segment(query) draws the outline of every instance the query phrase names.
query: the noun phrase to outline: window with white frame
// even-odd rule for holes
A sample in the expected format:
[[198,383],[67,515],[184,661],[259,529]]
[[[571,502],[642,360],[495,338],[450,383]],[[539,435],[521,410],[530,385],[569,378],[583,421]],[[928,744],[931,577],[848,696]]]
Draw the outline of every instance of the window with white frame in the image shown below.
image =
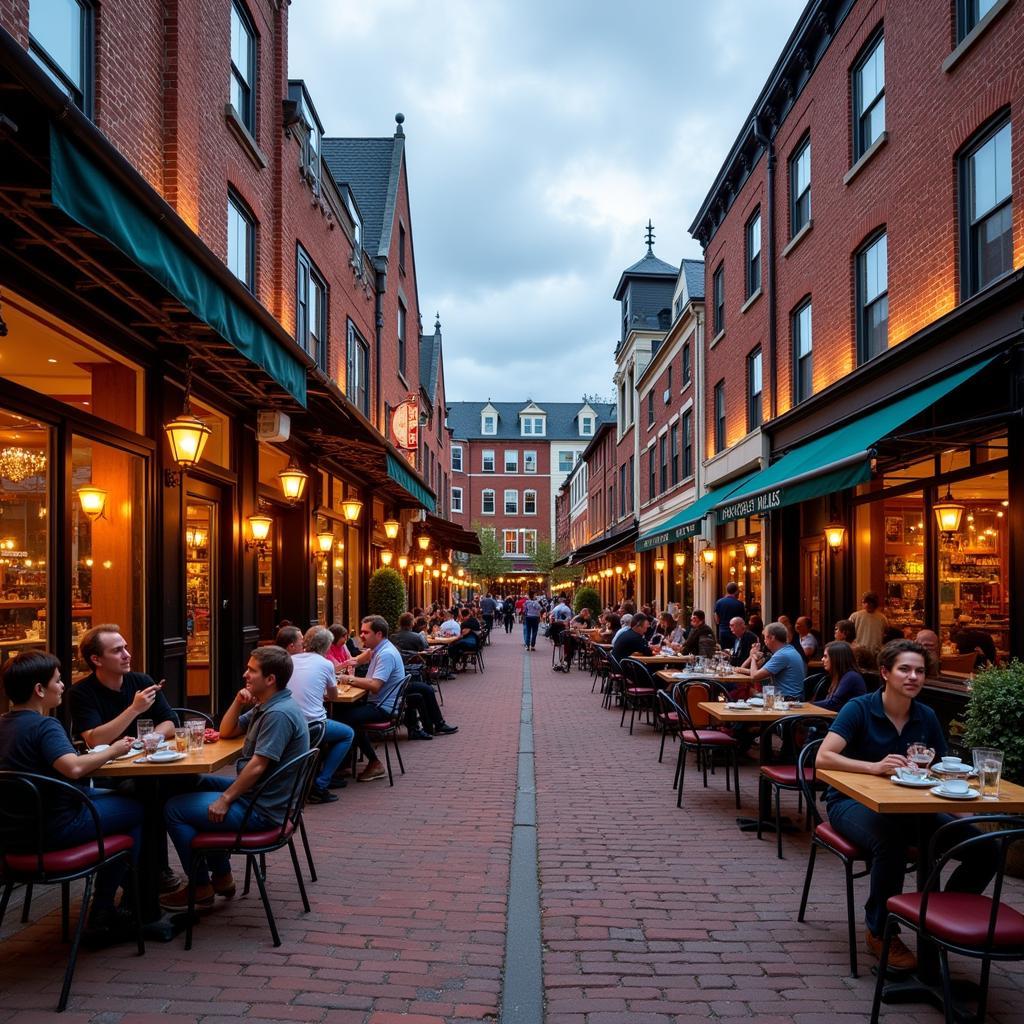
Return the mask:
[[589,436],[593,434],[593,427],[594,421],[592,417],[588,416],[581,417],[580,428],[580,432],[582,436]]
[[346,395],[365,415],[369,414],[368,347],[355,329],[354,325],[349,320],[347,334],[346,375]]
[[495,515],[495,491],[492,489],[484,489],[481,494],[481,514],[488,515]]
[[482,416],[481,429],[481,433],[488,435],[492,435],[496,433],[496,417],[492,414],[485,414]]
[[505,450],[504,455],[504,473],[514,473],[518,472],[518,452],[514,450]]
[[514,529],[507,529],[503,531],[503,551],[505,555],[517,555],[520,553],[519,546],[519,531]]
[[462,513],[463,509],[463,489],[460,487],[451,487],[451,513]]
[[544,417],[524,416],[521,422],[521,434],[526,435],[543,436],[545,433],[545,421]]
[[482,454],[481,471],[485,473],[495,473],[495,454],[494,450],[483,450]]
[[961,237],[962,291],[965,297],[974,294],[1013,269],[1013,212],[1012,191],[1011,124],[1008,114],[970,146],[960,161],[961,205],[962,232]]
[[255,245],[256,223],[255,218],[238,195],[229,189],[227,207],[227,267],[250,291],[255,291]]
[[504,492],[504,515],[518,515],[518,491],[514,489],[506,489]]
[[537,473],[537,452],[528,450],[523,452],[523,468],[525,473]]
[[453,445],[451,449],[451,467],[453,472],[462,472],[463,468],[463,450],[461,445]]
[[523,515],[536,515],[537,511],[537,492],[534,490],[525,490],[523,496]]
[[535,555],[537,547],[537,529],[524,529],[519,531],[521,538],[521,551],[523,555]]

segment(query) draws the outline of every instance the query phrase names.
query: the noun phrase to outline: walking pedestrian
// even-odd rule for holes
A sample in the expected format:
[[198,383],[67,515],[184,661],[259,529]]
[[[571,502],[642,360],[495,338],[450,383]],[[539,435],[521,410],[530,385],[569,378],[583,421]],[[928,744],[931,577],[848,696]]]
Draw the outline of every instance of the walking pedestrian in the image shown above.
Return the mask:
[[524,648],[529,651],[534,651],[542,611],[540,603],[534,598],[534,591],[530,590],[524,602],[523,609],[523,626]]

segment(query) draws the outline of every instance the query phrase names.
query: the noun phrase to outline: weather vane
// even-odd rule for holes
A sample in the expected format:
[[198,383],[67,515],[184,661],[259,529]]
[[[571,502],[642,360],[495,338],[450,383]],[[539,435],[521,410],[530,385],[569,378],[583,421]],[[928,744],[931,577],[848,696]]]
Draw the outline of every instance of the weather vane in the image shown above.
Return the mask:
[[649,255],[653,255],[653,247],[655,236],[652,221],[649,219],[646,229],[646,235],[645,239],[647,246]]

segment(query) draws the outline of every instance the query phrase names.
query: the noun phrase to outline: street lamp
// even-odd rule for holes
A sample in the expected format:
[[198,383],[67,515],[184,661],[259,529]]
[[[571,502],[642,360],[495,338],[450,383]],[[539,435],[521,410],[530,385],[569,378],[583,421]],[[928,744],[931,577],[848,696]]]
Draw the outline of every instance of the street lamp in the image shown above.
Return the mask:
[[285,499],[292,504],[297,503],[303,496],[308,478],[308,474],[297,465],[292,455],[286,468],[277,474]]
[[634,573],[636,570],[636,561],[629,561],[627,564],[627,569],[630,574]]
[[757,558],[759,547],[758,543],[755,541],[748,541],[743,544],[745,554],[748,560],[752,560]]
[[347,522],[353,523],[358,520],[363,504],[359,499],[349,498],[342,501],[342,510]]
[[430,545],[430,539],[429,535],[425,533],[421,533],[417,538],[417,542],[420,550],[425,551],[429,549]]
[[381,563],[385,566],[390,566],[393,559],[393,552],[389,550],[385,549],[380,552],[380,557]]
[[656,571],[660,573],[665,569],[666,563],[664,558],[659,557],[655,559],[654,564]]
[[332,532],[325,530],[320,530],[316,536],[319,553],[326,555],[332,550],[334,543],[334,537]]
[[705,564],[709,567],[714,564],[716,556],[716,550],[712,547],[705,547],[702,552],[702,557]]
[[684,552],[678,552],[674,554],[674,560],[676,567],[683,567],[685,563],[685,559],[686,557]]
[[261,553],[265,553],[268,539],[273,520],[269,515],[258,513],[248,516],[248,521],[251,538],[244,543],[247,551],[255,549]]
[[965,506],[955,501],[952,495],[949,485],[947,485],[947,495],[939,502],[932,507],[940,530],[948,536],[959,531]]
[[407,567],[409,563],[408,557],[404,555],[400,555],[398,559],[398,564],[400,569],[404,571]]
[[400,524],[397,520],[389,519],[382,524],[387,538],[393,540],[397,538],[400,528]]
[[841,547],[845,538],[846,529],[844,525],[840,523],[833,522],[828,524],[825,528],[825,538],[829,548],[834,551]]

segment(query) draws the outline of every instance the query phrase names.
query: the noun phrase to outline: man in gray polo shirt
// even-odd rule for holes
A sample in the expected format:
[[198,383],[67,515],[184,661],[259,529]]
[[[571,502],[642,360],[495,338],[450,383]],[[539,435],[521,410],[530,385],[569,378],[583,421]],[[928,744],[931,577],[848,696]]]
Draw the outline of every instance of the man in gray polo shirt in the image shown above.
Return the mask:
[[[187,875],[191,869],[191,840],[200,832],[237,832],[250,805],[250,792],[281,765],[309,750],[308,726],[300,708],[287,687],[293,668],[291,656],[279,646],[270,646],[254,649],[244,674],[245,684],[221,720],[220,734],[225,740],[245,733],[242,755],[235,765],[237,777],[203,776],[198,790],[172,798],[165,806],[166,828]],[[248,832],[269,829],[282,823],[293,787],[293,776],[281,776],[264,789],[246,825]],[[213,880],[204,867],[196,878],[196,906],[212,906],[216,894],[230,898],[236,893],[228,855],[210,852],[205,859]],[[187,885],[161,898],[161,906],[173,912],[187,908]]]

